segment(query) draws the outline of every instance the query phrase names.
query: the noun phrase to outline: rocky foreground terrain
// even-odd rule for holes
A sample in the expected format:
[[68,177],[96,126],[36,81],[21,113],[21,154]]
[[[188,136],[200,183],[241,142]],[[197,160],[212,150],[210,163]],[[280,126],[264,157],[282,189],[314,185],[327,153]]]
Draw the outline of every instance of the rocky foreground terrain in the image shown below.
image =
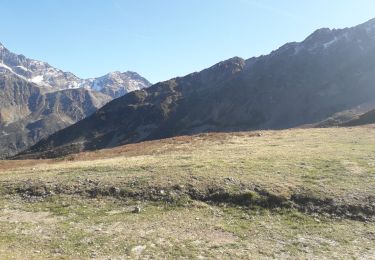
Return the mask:
[[133,258],[230,259],[375,259],[375,125],[352,127],[204,134],[130,144],[115,148],[66,156],[54,159],[10,161],[0,161],[0,255],[6,259],[86,258],[111,259]]

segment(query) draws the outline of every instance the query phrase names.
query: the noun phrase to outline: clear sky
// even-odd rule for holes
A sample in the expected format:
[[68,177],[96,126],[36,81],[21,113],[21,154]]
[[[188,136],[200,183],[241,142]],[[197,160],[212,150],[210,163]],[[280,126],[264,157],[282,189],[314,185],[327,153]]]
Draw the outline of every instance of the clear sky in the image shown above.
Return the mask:
[[375,17],[375,0],[208,0],[0,0],[0,41],[11,51],[23,54],[28,57],[49,62],[53,66],[71,72],[83,78],[100,76],[115,70],[123,71],[130,70],[136,71],[154,83],[174,77],[197,71],[234,56],[240,56],[244,58],[266,54],[287,42],[302,40],[316,29],[323,27],[337,28],[353,26]]

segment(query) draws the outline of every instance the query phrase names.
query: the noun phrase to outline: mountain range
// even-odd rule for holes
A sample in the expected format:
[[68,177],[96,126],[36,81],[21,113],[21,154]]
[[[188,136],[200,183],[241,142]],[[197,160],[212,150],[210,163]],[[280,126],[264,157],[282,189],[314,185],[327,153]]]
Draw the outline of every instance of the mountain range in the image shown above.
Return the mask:
[[0,158],[11,156],[31,146],[41,139],[86,117],[108,102],[129,92],[145,88],[151,85],[146,79],[134,72],[113,72],[99,78],[87,79],[81,79],[69,72],[64,72],[51,66],[47,63],[26,58],[25,56],[14,54],[1,44],[0,46]]
[[268,55],[246,59],[235,57],[217,64],[200,72],[158,83],[150,87],[132,92],[110,102],[91,115],[75,124],[53,134],[19,155],[17,158],[54,157],[82,151],[112,147],[135,142],[197,133],[265,129],[281,129],[297,127],[342,125],[364,115],[375,108],[375,18],[363,24],[351,28],[337,29],[320,28],[301,42],[288,43]]

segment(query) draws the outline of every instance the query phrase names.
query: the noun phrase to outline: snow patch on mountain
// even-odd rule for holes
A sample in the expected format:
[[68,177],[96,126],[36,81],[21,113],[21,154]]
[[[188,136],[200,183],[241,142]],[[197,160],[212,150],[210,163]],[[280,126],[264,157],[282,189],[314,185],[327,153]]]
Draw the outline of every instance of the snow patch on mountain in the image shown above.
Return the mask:
[[49,65],[48,63],[36,60],[29,59],[22,55],[18,55],[11,52],[0,43],[0,67],[28,81],[41,86],[45,89],[52,92],[67,89],[83,88],[90,89],[94,91],[101,92],[114,98],[118,97],[132,91],[141,89],[151,85],[148,81],[136,73],[134,72],[126,72],[122,73],[118,71],[110,73],[98,78],[82,79],[69,72],[65,72]]
[[42,75],[38,75],[38,76],[31,78],[31,82],[38,84],[41,84],[43,81],[43,76]]
[[[9,72],[27,81],[30,80],[25,77],[16,73],[17,72],[14,72],[12,68],[3,63],[0,63],[0,68],[1,68],[5,69],[5,72]],[[0,69],[0,73],[2,73],[1,69]]]
[[0,67],[2,67],[12,72],[14,71],[10,68],[10,67],[3,63],[0,63]]
[[28,69],[23,66],[20,65],[15,67],[18,68],[26,72],[29,71]]
[[136,90],[139,90],[150,86],[151,85],[147,80],[143,78],[138,74],[134,72],[126,72],[122,73],[118,71],[115,71],[98,78],[87,79],[82,85],[84,87],[93,89],[93,90],[107,94],[115,98]]
[[328,48],[339,40],[339,38],[335,37],[334,38],[334,39],[328,42],[323,44],[323,48],[327,49]]

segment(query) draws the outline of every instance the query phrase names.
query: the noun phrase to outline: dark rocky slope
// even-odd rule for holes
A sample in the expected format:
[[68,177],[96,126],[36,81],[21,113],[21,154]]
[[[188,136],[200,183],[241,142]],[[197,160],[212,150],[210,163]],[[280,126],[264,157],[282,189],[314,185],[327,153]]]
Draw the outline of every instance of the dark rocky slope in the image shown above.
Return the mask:
[[89,115],[109,101],[133,91],[148,87],[150,83],[138,74],[134,72],[114,72],[98,78],[88,79],[81,79],[71,73],[62,71],[51,66],[47,63],[26,58],[25,56],[12,53],[0,43],[0,158],[11,156],[31,146],[41,139],[78,121]]
[[366,104],[372,104],[375,100],[375,19],[364,24],[351,28],[337,30],[323,29],[318,30],[301,43],[289,43],[268,55],[246,60],[237,57],[220,63],[208,69],[182,77],[159,83],[147,89],[136,91],[111,102],[91,116],[43,140],[22,154],[17,158],[38,157],[52,157],[80,151],[111,147],[144,140],[213,131],[231,131],[261,129],[282,129],[320,122],[338,113]]
[[68,89],[60,91],[44,93],[37,85],[26,81],[13,75],[2,74],[0,78],[0,158],[13,155],[23,150],[45,137],[78,121],[93,113],[100,107],[110,100],[108,96],[85,89]]
[[375,124],[375,110],[372,110],[360,116],[359,117],[349,121],[342,124],[342,126],[356,126],[370,124]]

